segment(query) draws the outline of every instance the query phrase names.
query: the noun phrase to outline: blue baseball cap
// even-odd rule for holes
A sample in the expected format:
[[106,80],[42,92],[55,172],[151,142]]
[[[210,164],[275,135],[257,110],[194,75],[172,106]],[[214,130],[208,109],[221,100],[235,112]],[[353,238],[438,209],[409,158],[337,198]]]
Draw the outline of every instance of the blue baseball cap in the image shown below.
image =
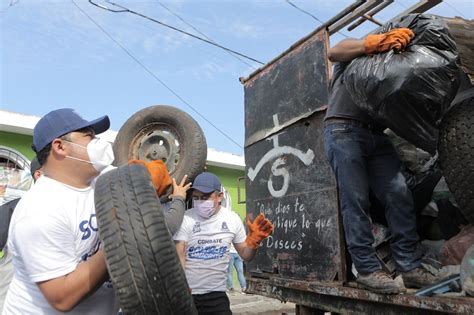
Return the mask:
[[215,191],[222,191],[222,185],[218,177],[212,173],[208,172],[203,172],[196,177],[190,189],[194,189],[206,194]]
[[68,108],[53,110],[40,119],[34,128],[33,133],[33,150],[37,153],[41,151],[41,150],[55,139],[68,133],[88,127],[92,128],[97,135],[107,130],[110,126],[110,121],[107,115],[94,120],[88,121],[81,117],[74,109]]

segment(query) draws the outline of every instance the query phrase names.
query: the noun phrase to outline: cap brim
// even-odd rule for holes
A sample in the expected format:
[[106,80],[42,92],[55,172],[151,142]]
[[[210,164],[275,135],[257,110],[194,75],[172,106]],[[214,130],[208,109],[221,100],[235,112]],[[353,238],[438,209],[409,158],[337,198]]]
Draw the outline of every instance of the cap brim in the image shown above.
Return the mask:
[[203,186],[193,186],[195,187],[191,187],[191,189],[197,190],[203,193],[207,194],[215,191],[215,189],[209,187]]
[[104,132],[109,129],[110,125],[110,121],[108,116],[106,115],[91,121],[77,129],[77,130],[89,127],[93,129],[95,133],[96,134],[100,134]]

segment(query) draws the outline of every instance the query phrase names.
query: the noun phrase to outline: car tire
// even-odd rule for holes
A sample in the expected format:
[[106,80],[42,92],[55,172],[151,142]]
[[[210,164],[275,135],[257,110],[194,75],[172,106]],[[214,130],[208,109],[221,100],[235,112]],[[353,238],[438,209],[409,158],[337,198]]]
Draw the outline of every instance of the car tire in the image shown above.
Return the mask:
[[160,203],[151,182],[147,169],[141,165],[133,164],[119,167],[104,174],[99,177],[96,184],[95,195],[96,215],[109,273],[124,314],[197,314],[186,280],[185,275],[176,252],[175,246],[167,227]]
[[126,164],[129,160],[136,159],[148,161],[161,159],[166,165],[171,176],[178,181],[186,174],[191,182],[200,172],[204,171],[207,157],[207,146],[204,134],[197,122],[188,114],[174,107],[163,105],[157,105],[140,110],[130,117],[120,129],[114,143],[114,150],[115,158],[114,165],[118,166]]
[[474,89],[471,89],[468,96],[453,106],[443,119],[440,128],[440,135],[438,148],[439,154],[439,161],[448,186],[460,208],[461,212],[470,223],[474,223],[474,123]]

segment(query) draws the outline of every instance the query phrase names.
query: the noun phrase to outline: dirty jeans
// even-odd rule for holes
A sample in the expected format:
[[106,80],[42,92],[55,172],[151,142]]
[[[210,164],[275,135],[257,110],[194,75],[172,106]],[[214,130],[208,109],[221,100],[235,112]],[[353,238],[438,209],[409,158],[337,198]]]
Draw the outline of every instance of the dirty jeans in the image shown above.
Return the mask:
[[237,272],[238,279],[241,287],[241,289],[245,290],[246,288],[246,282],[243,271],[243,261],[241,257],[236,253],[230,253],[230,259],[228,268],[227,273],[227,288],[229,289],[233,288],[233,278],[232,267],[234,266]]
[[418,238],[416,231],[416,216],[411,193],[400,170],[401,164],[394,148],[389,139],[380,131],[374,131],[354,125],[343,123],[334,123],[326,126],[324,132],[325,149],[328,160],[334,172],[338,184],[340,204],[347,246],[353,262],[358,272],[369,273],[382,268],[375,254],[375,250],[372,246],[374,239],[368,211],[370,206],[369,199],[369,191],[371,190],[384,207],[389,229],[391,233],[391,252],[399,271],[408,271],[420,266],[420,256],[417,250]]

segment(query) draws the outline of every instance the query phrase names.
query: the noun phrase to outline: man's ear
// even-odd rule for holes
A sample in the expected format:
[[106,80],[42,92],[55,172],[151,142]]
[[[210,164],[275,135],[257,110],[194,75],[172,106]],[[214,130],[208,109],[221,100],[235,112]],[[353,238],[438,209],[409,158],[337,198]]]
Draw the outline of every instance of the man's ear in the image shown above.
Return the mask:
[[51,144],[51,152],[54,154],[65,157],[67,154],[64,144],[62,140],[58,138],[57,138],[53,140]]
[[43,174],[41,170],[36,170],[33,174],[33,178],[35,183],[39,177],[43,175],[41,174]]

